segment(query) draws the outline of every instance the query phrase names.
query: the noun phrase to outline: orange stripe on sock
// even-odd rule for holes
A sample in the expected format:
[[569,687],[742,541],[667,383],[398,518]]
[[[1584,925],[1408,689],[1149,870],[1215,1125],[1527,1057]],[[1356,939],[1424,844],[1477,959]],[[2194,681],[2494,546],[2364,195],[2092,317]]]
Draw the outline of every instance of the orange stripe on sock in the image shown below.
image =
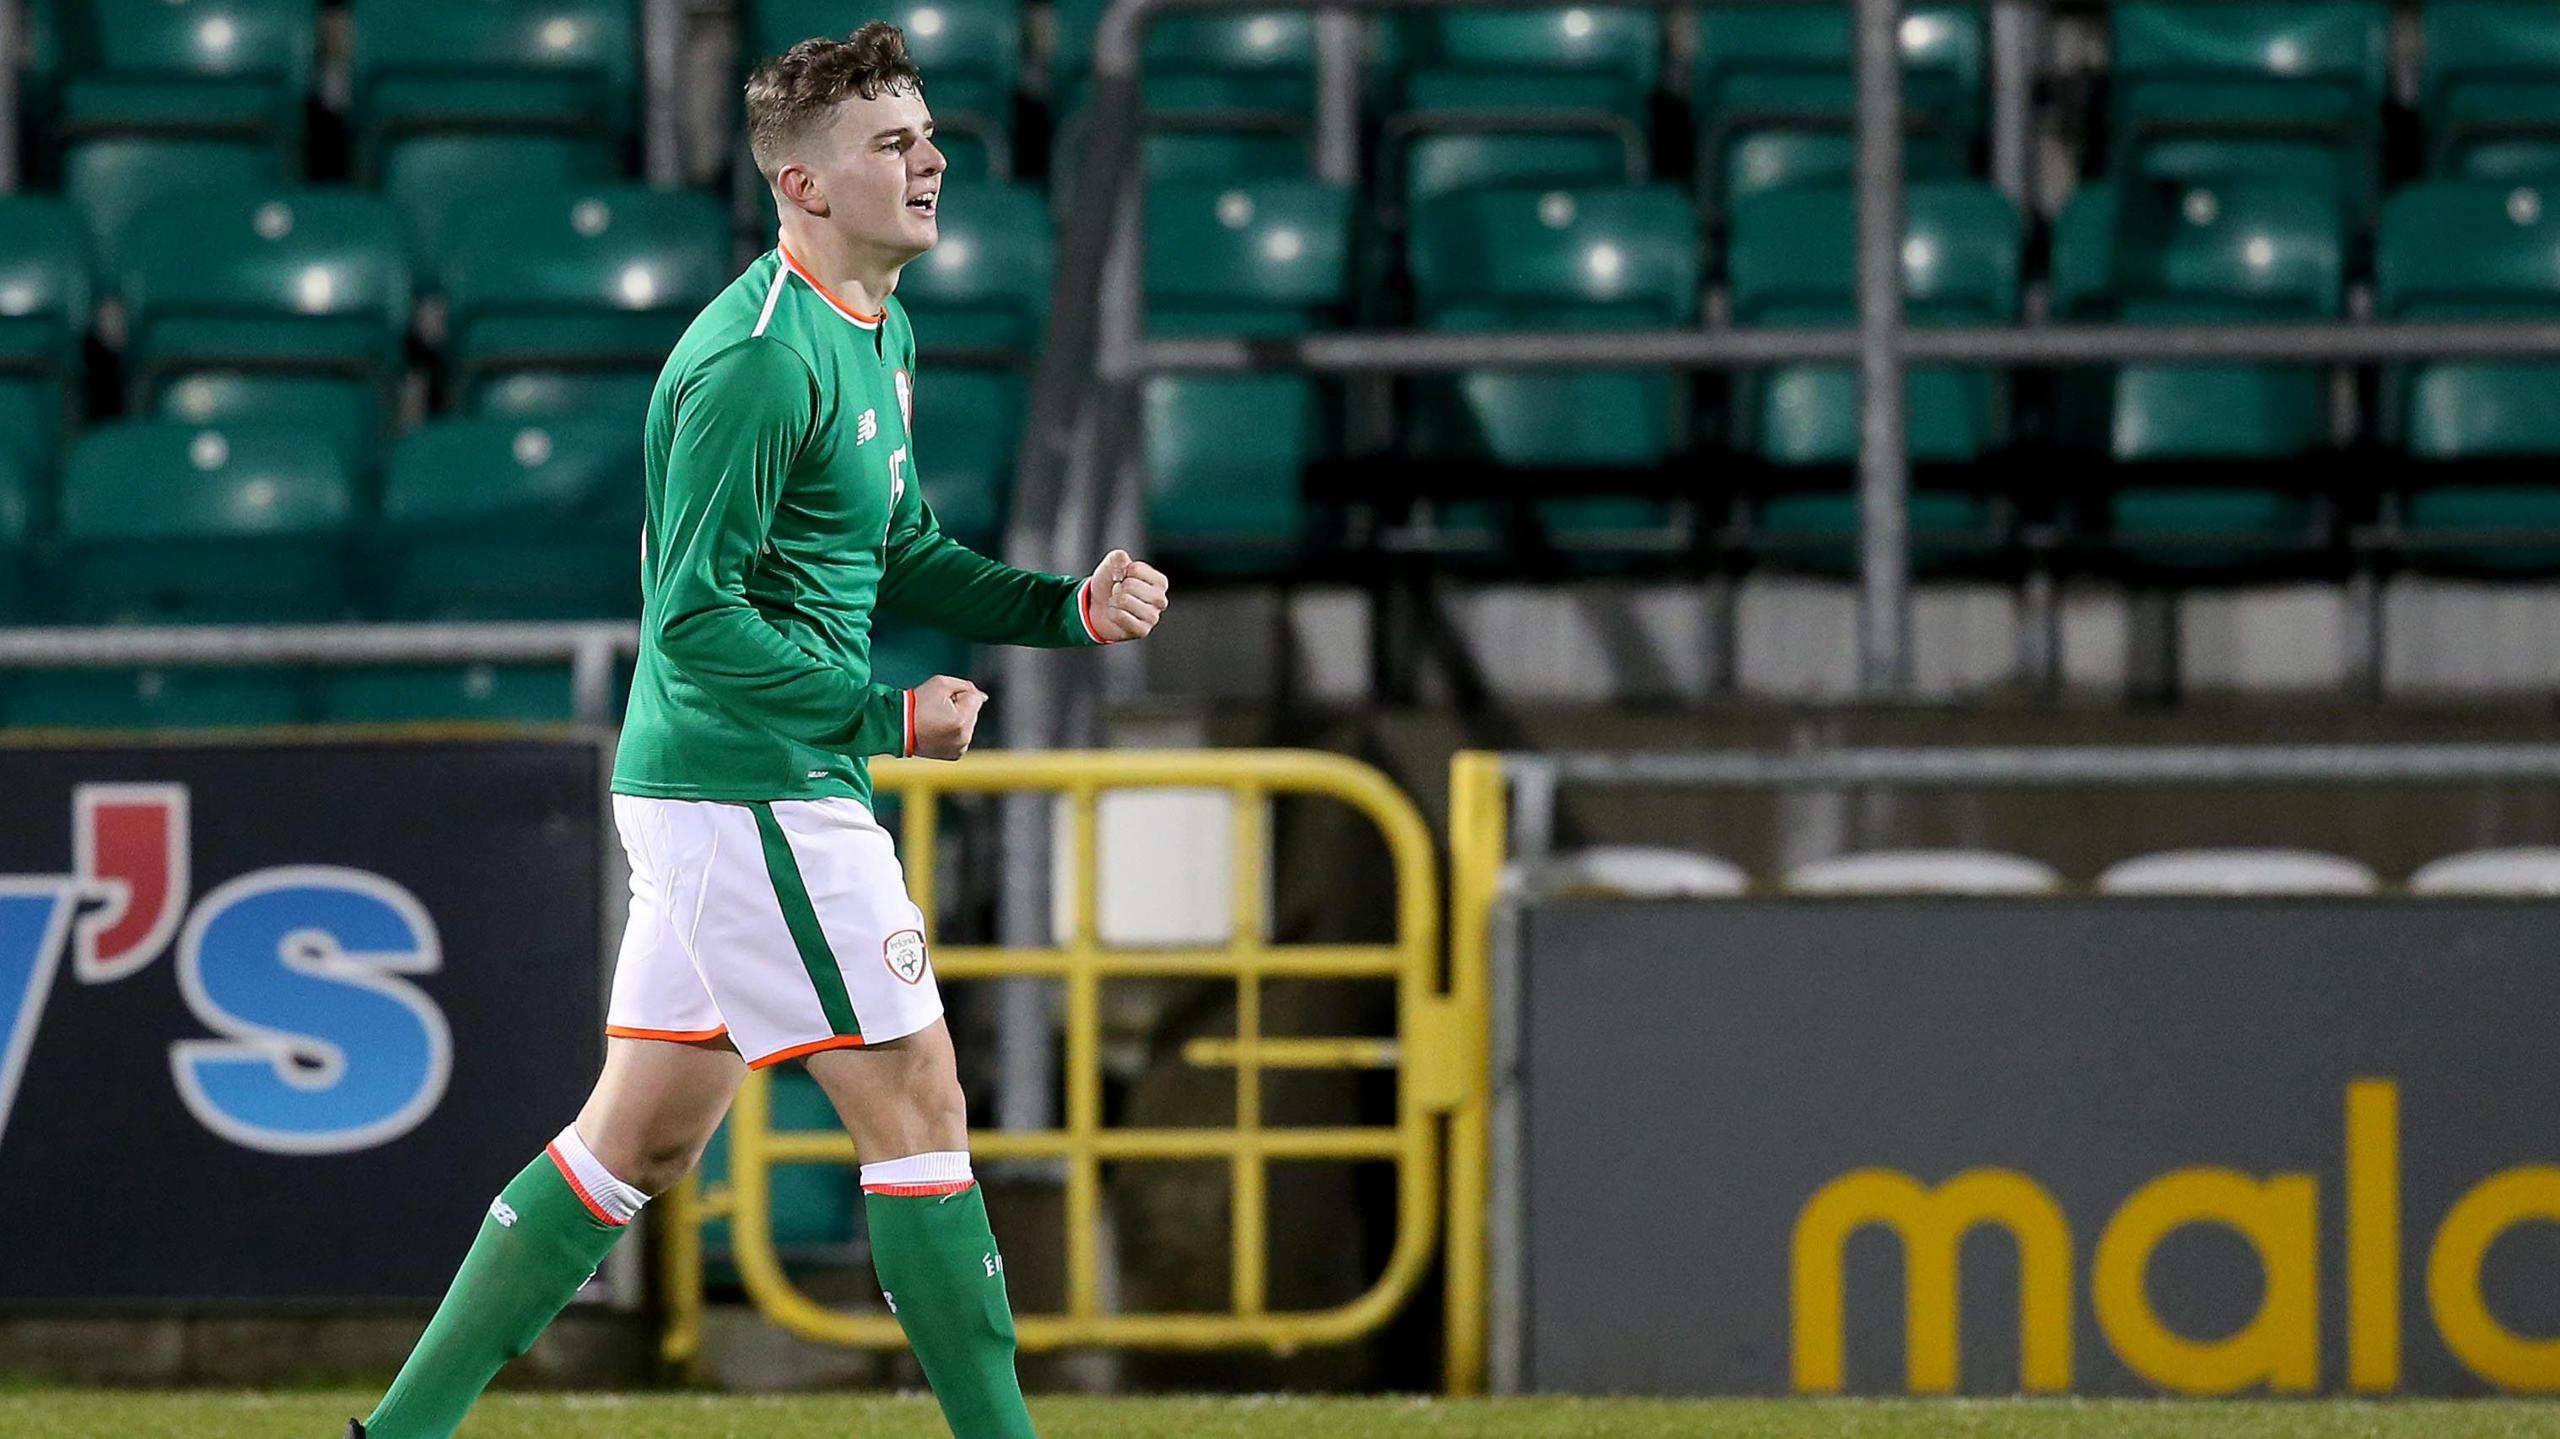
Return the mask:
[[861,1036],[833,1036],[828,1038],[788,1048],[748,1062],[751,1069],[761,1069],[792,1059],[823,1051],[862,1046],[865,1042]]
[[614,1218],[601,1207],[580,1181],[569,1164],[554,1145],[546,1145],[545,1151],[575,1195],[598,1221],[612,1227],[624,1227],[628,1220]]
[[925,1197],[946,1196],[964,1192],[976,1186],[973,1178],[955,1182],[916,1184],[887,1184],[862,1186],[865,1193],[894,1197]]

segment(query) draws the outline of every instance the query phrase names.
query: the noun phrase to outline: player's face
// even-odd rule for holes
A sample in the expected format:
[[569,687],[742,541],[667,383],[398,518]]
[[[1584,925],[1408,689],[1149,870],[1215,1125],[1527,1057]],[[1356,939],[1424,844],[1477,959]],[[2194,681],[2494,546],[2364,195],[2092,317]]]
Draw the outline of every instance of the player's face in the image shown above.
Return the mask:
[[921,95],[907,90],[867,99],[856,96],[838,105],[831,129],[811,164],[828,203],[827,221],[856,246],[893,253],[901,263],[929,250],[938,238],[937,209],[946,159],[932,141],[934,122]]

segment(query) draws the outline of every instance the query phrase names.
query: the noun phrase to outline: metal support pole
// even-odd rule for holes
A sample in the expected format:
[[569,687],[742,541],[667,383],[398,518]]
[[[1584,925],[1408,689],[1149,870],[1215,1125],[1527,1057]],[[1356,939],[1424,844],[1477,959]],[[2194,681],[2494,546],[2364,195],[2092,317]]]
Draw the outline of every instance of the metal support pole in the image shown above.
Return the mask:
[[2024,213],[2033,209],[2034,90],[2041,47],[2042,8],[2032,0],[1995,0],[1990,10],[1991,172],[1995,184]]
[[1361,21],[1358,16],[1339,10],[1319,10],[1315,20],[1318,66],[1315,161],[1318,179],[1330,185],[1351,186],[1360,180]]
[[1861,450],[1859,465],[1861,525],[1860,658],[1861,688],[1870,697],[1898,696],[1908,687],[1910,639],[1905,367],[1900,348],[1903,327],[1902,248],[1903,231],[1902,102],[1898,29],[1900,0],[1857,0],[1858,283]]
[[663,189],[681,183],[680,70],[687,11],[683,0],[646,0],[643,13],[643,51],[647,112],[644,118],[644,174],[649,184]]

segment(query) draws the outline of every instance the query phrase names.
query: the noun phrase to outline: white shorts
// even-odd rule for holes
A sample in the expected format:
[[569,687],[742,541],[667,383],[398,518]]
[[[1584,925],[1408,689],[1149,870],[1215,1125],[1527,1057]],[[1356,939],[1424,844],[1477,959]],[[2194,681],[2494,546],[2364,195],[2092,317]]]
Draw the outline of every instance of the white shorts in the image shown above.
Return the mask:
[[944,1013],[926,947],[921,913],[907,894],[892,839],[863,805],[849,798],[736,803],[613,796],[614,815],[632,870],[631,910],[612,985],[606,1032],[615,1037],[699,1041],[724,1037],[756,1068],[824,1050],[895,1040],[926,1027]]

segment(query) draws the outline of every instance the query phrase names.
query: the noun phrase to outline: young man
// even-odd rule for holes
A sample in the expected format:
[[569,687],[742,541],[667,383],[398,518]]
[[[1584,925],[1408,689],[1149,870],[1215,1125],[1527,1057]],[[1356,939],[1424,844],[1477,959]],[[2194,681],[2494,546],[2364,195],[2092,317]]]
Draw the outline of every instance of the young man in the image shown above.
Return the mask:
[[698,317],[663,370],[648,415],[642,652],[613,782],[615,818],[634,873],[630,919],[614,980],[604,1073],[578,1117],[495,1199],[453,1286],[389,1393],[348,1439],[445,1439],[504,1362],[522,1353],[587,1279],[643,1204],[692,1169],[748,1068],[803,1059],[855,1138],[876,1269],[957,1439],[1016,1439],[1033,1433],[1014,1372],[1014,1330],[997,1247],[971,1173],[963,1098],[917,911],[886,833],[872,819],[867,754],[961,758],[986,695],[952,676],[903,693],[868,681],[874,609],[986,643],[1074,646],[1144,638],[1167,606],[1165,577],[1117,550],[1085,579],[1013,570],[944,538],[919,490],[909,432],[915,344],[894,290],[901,268],[934,245],[943,159],[900,31],[875,22],[845,41],[809,40],[759,69],[746,88],[753,153],[778,200],[782,240]]

